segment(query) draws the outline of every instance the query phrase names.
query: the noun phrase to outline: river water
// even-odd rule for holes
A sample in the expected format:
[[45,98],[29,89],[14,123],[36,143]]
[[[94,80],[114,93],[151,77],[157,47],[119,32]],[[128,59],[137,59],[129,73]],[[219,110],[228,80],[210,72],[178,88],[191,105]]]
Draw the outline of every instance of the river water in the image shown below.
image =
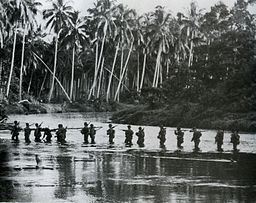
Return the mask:
[[[244,164],[226,159],[217,159],[191,158],[183,158],[166,156],[166,154],[173,154],[177,150],[176,143],[176,137],[173,132],[174,128],[167,128],[167,140],[165,149],[160,148],[157,136],[159,128],[151,126],[143,126],[145,130],[145,148],[139,148],[136,143],[137,138],[134,136],[133,146],[129,148],[124,146],[125,135],[122,129],[126,129],[126,125],[119,125],[115,128],[116,133],[114,146],[109,146],[106,131],[111,113],[65,113],[61,114],[25,115],[10,115],[10,123],[17,119],[22,127],[27,123],[43,122],[42,127],[56,128],[59,123],[70,128],[78,128],[83,126],[84,121],[90,122],[97,126],[103,127],[96,133],[96,145],[83,145],[83,137],[79,130],[67,130],[67,145],[60,145],[54,141],[50,144],[38,143],[25,144],[23,133],[19,133],[20,143],[14,143],[10,141],[10,131],[0,131],[1,144],[0,149],[6,152],[6,159],[0,162],[0,201],[39,202],[256,202],[256,175],[255,159]],[[240,143],[239,148],[241,153],[251,155],[256,158],[256,136],[252,134],[240,134]],[[218,155],[214,141],[216,131],[206,130],[203,134],[200,145],[202,155],[212,153]],[[191,141],[192,133],[185,131],[184,150],[180,153],[193,154],[193,145]],[[230,133],[226,132],[223,147],[225,151],[223,154],[232,154],[232,146],[230,142]],[[36,170],[35,154],[38,154],[43,163]],[[131,126],[134,131],[138,131],[138,126]],[[33,140],[33,132],[30,139]]]

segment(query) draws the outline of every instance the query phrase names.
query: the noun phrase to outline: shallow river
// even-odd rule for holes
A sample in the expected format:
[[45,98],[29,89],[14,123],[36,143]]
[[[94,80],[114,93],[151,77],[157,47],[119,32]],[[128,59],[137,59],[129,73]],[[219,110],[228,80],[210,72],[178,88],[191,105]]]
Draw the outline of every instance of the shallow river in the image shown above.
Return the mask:
[[[165,153],[172,153],[177,150],[176,143],[176,137],[172,128],[167,128],[167,134],[166,149],[159,148],[159,141],[157,135],[160,128],[151,126],[143,126],[145,130],[145,148],[139,148],[136,143],[136,135],[133,140],[134,145],[130,148],[124,146],[124,133],[121,129],[126,129],[126,125],[119,125],[115,128],[116,133],[114,146],[109,146],[106,132],[111,114],[103,113],[67,113],[63,114],[23,115],[10,115],[10,122],[16,120],[20,121],[20,125],[24,127],[25,123],[43,122],[42,127],[57,128],[59,122],[68,127],[76,128],[83,127],[83,122],[87,121],[103,128],[96,132],[96,146],[87,146],[82,144],[83,138],[79,130],[67,130],[67,145],[56,144],[55,139],[51,144],[31,142],[29,145],[25,144],[23,133],[19,133],[20,143],[14,143],[10,142],[10,131],[0,131],[1,144],[2,152],[4,145],[7,156],[6,160],[0,161],[0,201],[51,202],[159,202],[256,202],[256,168],[254,164],[239,164],[226,159],[214,160],[186,158],[176,159],[164,156]],[[256,155],[256,136],[252,134],[240,134],[240,152]],[[217,153],[214,139],[217,131],[204,131],[200,145],[202,153]],[[185,132],[184,148],[183,153],[192,153],[193,143],[190,141],[193,133]],[[226,132],[223,147],[226,154],[231,154],[232,146],[230,142],[230,133]],[[38,154],[43,163],[36,169],[35,154]],[[131,126],[134,131],[138,131],[138,126]],[[33,140],[33,132],[30,139]]]

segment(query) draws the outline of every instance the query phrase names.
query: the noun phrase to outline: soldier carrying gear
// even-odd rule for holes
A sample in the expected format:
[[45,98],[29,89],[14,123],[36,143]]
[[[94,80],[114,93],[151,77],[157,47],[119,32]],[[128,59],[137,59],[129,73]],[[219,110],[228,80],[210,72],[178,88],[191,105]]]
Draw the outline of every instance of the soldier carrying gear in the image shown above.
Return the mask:
[[193,131],[193,136],[191,140],[191,142],[194,141],[195,146],[194,150],[197,151],[201,150],[200,149],[199,147],[200,139],[200,138],[202,135],[203,134],[194,127],[192,131]]
[[46,136],[46,141],[44,142],[48,143],[51,143],[52,133],[50,132],[55,130],[50,130],[49,128],[45,128],[41,130],[45,132],[44,133],[43,140]]
[[180,145],[184,142],[184,132],[180,130],[182,129],[179,127],[176,128],[178,129],[174,131],[175,135],[177,135],[177,146],[178,148],[182,148],[184,147]]
[[107,130],[107,134],[109,137],[109,144],[114,144],[114,141],[113,140],[115,136],[115,131],[114,129],[115,125],[113,128],[112,124],[109,124],[109,129]]
[[58,124],[58,128],[56,132],[57,137],[57,141],[61,143],[62,144],[66,142],[65,138],[66,140],[66,131],[67,131],[63,126],[62,124]]
[[137,131],[136,134],[138,137],[137,143],[139,146],[140,147],[144,147],[144,136],[145,138],[144,128],[143,130],[140,126],[138,129],[139,129],[138,133]]
[[160,139],[160,147],[164,147],[164,144],[166,140],[166,128],[163,127],[165,126],[161,125],[160,128],[159,134],[157,138]]
[[221,152],[224,150],[222,148],[224,136],[224,131],[219,129],[215,137],[215,145],[217,142],[217,151]]
[[36,128],[34,132],[35,142],[41,142],[41,139],[40,139],[42,135],[41,132],[42,128],[41,130],[41,123],[40,126],[37,122],[35,125]]
[[238,133],[238,130],[234,131],[232,131],[231,137],[231,141],[230,141],[233,145],[233,150],[236,151],[237,151],[237,145],[241,144],[240,143],[240,137]]
[[19,134],[20,130],[21,132],[21,128],[19,127],[19,123],[16,121],[14,121],[14,125],[11,130],[11,135],[12,135],[11,139],[16,141],[17,143],[19,140],[18,138]]
[[127,146],[131,146],[132,144],[132,140],[134,132],[131,130],[131,126],[129,125],[126,127],[129,129],[125,130],[122,131],[125,131],[125,143]]
[[91,144],[95,144],[95,140],[96,130],[93,124],[90,124],[89,133],[91,140]]
[[81,135],[82,133],[84,136],[84,143],[86,144],[90,143],[88,141],[89,132],[88,123],[86,122],[84,122],[84,126],[81,131]]
[[26,127],[24,128],[24,132],[25,142],[27,143],[31,143],[30,138],[29,139],[31,132],[31,131],[29,123],[26,123]]

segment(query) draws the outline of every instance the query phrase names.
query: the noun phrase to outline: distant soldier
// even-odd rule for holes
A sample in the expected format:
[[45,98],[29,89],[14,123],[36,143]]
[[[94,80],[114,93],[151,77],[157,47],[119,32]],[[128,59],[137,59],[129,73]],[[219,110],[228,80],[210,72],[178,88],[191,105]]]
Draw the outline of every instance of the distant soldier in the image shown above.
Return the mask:
[[191,142],[194,141],[195,148],[193,148],[197,151],[201,150],[200,149],[199,147],[200,139],[200,138],[202,135],[203,134],[194,127],[192,131],[193,132],[193,136],[191,140]]
[[24,128],[24,132],[25,142],[29,144],[30,142],[31,144],[30,137],[31,131],[29,123],[26,123],[26,127]]
[[50,129],[49,128],[45,128],[43,129],[44,133],[43,140],[45,137],[46,141],[44,142],[48,143],[51,143],[52,134]]
[[233,145],[233,150],[236,151],[237,151],[237,145],[241,144],[240,143],[240,137],[238,133],[238,130],[234,131],[232,131],[231,137],[231,141],[230,141]]
[[95,144],[95,140],[96,130],[93,124],[90,124],[89,133],[91,140],[91,144]]
[[224,136],[224,131],[219,129],[217,132],[216,136],[215,137],[215,145],[217,142],[217,151],[221,152],[224,150],[222,148]]
[[163,125],[161,125],[160,128],[160,130],[157,138],[160,140],[160,147],[164,147],[164,144],[166,140],[166,127],[165,129]]
[[89,132],[88,123],[86,122],[84,122],[84,126],[81,131],[81,135],[82,133],[84,136],[84,143],[86,144],[90,143],[88,141]]
[[21,132],[21,127],[20,129],[19,124],[17,121],[14,121],[14,125],[11,130],[12,138],[11,139],[18,142],[19,141],[18,137],[19,135],[20,130]]
[[138,133],[137,131],[136,134],[138,137],[137,143],[139,146],[140,147],[144,147],[144,136],[145,138],[144,128],[143,130],[140,126],[138,129],[139,129]]
[[41,123],[40,126],[37,122],[35,125],[35,127],[36,127],[34,132],[35,142],[41,142],[41,138],[42,134],[41,133],[42,129],[41,128]]
[[122,131],[125,131],[125,143],[127,146],[131,146],[132,144],[132,140],[134,132],[131,130],[131,126],[129,125],[126,127],[129,129],[125,130]]
[[113,124],[109,124],[109,129],[107,130],[107,134],[109,137],[109,144],[114,144],[114,141],[113,140],[115,136],[115,131],[113,126],[111,125]]
[[178,128],[177,126],[177,130],[174,131],[175,135],[177,135],[177,147],[181,149],[182,148],[184,147],[180,145],[184,142],[184,133],[179,126]]
[[62,144],[66,142],[66,139],[65,141],[66,137],[66,130],[67,132],[66,128],[64,128],[62,124],[58,124],[58,128],[56,132],[57,140],[59,142]]

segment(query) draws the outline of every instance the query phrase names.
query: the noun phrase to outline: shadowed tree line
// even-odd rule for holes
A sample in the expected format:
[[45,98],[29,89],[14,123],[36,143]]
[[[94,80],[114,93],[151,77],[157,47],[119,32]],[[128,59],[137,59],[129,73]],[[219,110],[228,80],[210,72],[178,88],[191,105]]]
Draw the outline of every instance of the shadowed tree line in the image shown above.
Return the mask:
[[[34,0],[1,0],[0,6],[0,95],[8,101],[16,101],[32,97],[46,102],[77,101],[99,100],[109,102],[132,102],[149,103],[152,108],[163,105],[173,105],[181,103],[199,103],[204,106],[221,106],[243,112],[255,110],[256,102],[256,83],[255,32],[256,24],[255,15],[249,12],[248,6],[254,6],[255,0],[238,0],[231,9],[221,2],[212,6],[210,10],[206,12],[198,8],[196,2],[192,2],[186,12],[173,15],[160,6],[156,7],[154,11],[140,15],[134,10],[110,0],[98,0],[92,8],[88,9],[88,15],[83,16],[73,8],[69,1],[59,0],[53,1],[50,9],[41,10],[41,4]],[[46,29],[37,23],[35,16],[42,11],[46,27],[52,34],[46,33]]]

